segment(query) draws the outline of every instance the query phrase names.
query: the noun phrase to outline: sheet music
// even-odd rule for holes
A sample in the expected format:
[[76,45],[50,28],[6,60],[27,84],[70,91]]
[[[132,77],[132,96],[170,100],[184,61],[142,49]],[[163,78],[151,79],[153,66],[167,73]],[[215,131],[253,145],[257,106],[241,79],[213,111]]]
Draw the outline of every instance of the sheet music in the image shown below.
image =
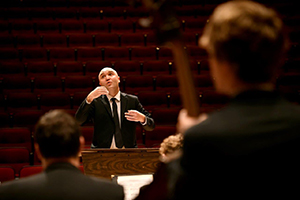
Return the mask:
[[153,180],[153,175],[151,174],[147,175],[136,175],[118,176],[117,178],[117,182],[118,184],[123,186],[124,190],[125,196],[124,200],[131,200],[138,196],[140,188],[145,185],[146,185],[150,184]]

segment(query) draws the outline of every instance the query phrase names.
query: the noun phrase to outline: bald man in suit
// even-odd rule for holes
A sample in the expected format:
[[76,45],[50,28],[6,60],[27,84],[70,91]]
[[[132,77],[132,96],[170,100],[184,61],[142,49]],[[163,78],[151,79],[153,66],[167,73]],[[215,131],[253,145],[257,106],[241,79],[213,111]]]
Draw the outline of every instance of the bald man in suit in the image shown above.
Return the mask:
[[76,112],[76,119],[82,124],[89,120],[93,120],[94,124],[94,134],[91,146],[93,148],[135,148],[137,147],[135,131],[136,129],[137,123],[140,123],[145,130],[149,131],[153,130],[155,126],[154,121],[149,112],[146,111],[141,104],[136,96],[121,92],[119,86],[120,78],[114,69],[107,67],[101,70],[98,77],[100,86],[89,93]]

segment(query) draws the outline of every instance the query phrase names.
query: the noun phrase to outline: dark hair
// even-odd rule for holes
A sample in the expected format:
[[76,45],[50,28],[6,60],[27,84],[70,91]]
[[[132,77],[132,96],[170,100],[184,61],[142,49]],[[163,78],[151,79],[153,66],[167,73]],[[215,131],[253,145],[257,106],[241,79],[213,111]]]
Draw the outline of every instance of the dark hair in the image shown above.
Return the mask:
[[81,135],[78,123],[72,116],[65,112],[61,110],[54,110],[47,113],[40,118],[36,126],[35,132],[34,134],[35,140],[39,146],[42,156],[46,158],[69,157],[73,157],[77,156],[79,151],[80,145],[79,139]]
[[231,64],[235,70],[236,74],[242,81],[252,83],[260,83],[267,82],[273,79],[278,66],[282,63],[287,46],[286,37],[283,30],[283,23],[276,13],[276,12],[258,3],[250,1],[230,1],[217,7],[209,20],[209,22],[205,28],[204,33],[199,42],[201,46],[207,50],[209,55],[220,61],[225,61]]

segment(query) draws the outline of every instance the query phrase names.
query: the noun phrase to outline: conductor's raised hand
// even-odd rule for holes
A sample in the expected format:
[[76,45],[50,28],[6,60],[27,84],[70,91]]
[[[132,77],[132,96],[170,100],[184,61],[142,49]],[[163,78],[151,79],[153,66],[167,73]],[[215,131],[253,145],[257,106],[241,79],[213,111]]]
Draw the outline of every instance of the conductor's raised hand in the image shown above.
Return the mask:
[[128,110],[128,112],[125,112],[125,117],[128,121],[132,121],[137,122],[145,123],[145,115],[139,112],[140,111],[132,110]]
[[107,95],[109,93],[106,87],[102,86],[99,86],[97,87],[92,91],[89,93],[86,99],[87,103],[91,103],[95,98],[97,98],[102,95]]

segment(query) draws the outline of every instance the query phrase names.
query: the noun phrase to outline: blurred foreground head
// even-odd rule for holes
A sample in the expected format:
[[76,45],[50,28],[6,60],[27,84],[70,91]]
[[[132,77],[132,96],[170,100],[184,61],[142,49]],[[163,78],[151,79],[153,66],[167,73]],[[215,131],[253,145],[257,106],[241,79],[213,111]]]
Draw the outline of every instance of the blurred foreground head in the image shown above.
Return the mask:
[[242,81],[246,83],[264,83],[272,81],[276,73],[278,66],[280,66],[283,60],[287,47],[287,43],[283,28],[283,24],[276,12],[258,3],[250,1],[230,1],[220,5],[215,9],[206,26],[203,34],[199,41],[199,45],[207,50],[209,57],[218,61],[228,63],[237,77]]
[[35,135],[35,140],[39,147],[40,153],[45,158],[64,158],[77,157],[80,150],[80,140],[81,134],[79,126],[76,120],[72,116],[65,112],[61,110],[54,110],[50,111],[41,117],[36,126]]

